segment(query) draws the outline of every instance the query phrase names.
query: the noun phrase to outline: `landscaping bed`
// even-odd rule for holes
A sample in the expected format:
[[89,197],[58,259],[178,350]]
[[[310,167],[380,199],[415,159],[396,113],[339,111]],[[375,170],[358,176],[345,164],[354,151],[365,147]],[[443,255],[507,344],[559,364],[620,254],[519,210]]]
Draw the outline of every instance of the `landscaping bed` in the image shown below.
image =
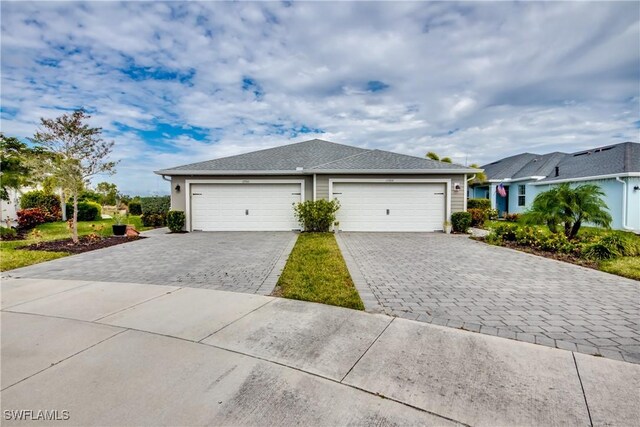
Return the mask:
[[315,302],[361,310],[364,310],[364,305],[354,285],[333,233],[301,233],[298,238],[297,242],[288,259],[284,270],[272,295],[293,299]]
[[633,279],[640,280],[640,237],[628,232],[592,227],[583,227],[575,238],[571,240],[567,239],[562,233],[551,233],[546,226],[527,226],[511,223],[503,223],[488,228],[492,231],[485,237],[474,237],[474,239],[494,245],[507,247],[529,253],[579,265]]
[[18,247],[15,249],[22,250],[56,252],[65,252],[71,254],[77,254],[108,247],[143,239],[146,238],[139,236],[131,237],[109,236],[105,237],[101,236],[80,236],[78,244],[74,244],[71,239],[65,239],[33,243],[27,246]]

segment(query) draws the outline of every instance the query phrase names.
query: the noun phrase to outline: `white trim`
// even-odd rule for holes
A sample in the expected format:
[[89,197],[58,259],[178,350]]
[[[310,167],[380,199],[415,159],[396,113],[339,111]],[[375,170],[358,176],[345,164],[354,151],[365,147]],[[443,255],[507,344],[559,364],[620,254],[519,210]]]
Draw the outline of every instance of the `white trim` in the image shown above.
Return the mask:
[[616,177],[616,181],[622,183],[623,185],[622,209],[622,227],[623,229],[636,232],[637,230],[627,225],[628,195],[628,182],[624,180],[623,181],[620,177]]
[[316,178],[316,174],[313,174],[313,201],[315,202],[317,199],[317,189]]
[[367,183],[375,182],[392,184],[397,183],[440,183],[445,184],[446,201],[445,210],[445,221],[451,221],[451,200],[452,196],[451,185],[451,179],[415,179],[393,178],[330,178],[328,183],[329,197],[330,202],[333,198],[333,183],[337,182],[356,183],[360,182]]
[[263,179],[200,179],[189,180],[185,180],[186,194],[185,206],[186,226],[186,230],[190,232],[192,231],[191,226],[191,184],[235,184],[237,185],[248,184],[300,184],[301,190],[300,200],[305,201],[305,180],[285,179],[278,180],[272,179],[265,180]]
[[463,190],[464,192],[463,211],[466,212],[467,210],[467,205],[468,193],[467,195],[468,189],[468,185],[467,176],[465,173],[464,180],[464,186]]
[[172,176],[202,176],[235,175],[281,175],[285,176],[289,175],[336,174],[350,175],[355,174],[370,174],[374,175],[381,174],[418,174],[423,175],[458,174],[477,173],[482,172],[482,169],[463,168],[465,169],[373,169],[351,170],[337,169],[339,170],[306,170],[302,171],[290,170],[164,170],[154,171],[154,174]]
[[513,179],[512,178],[494,179],[487,180],[486,183],[507,183],[524,181],[529,180],[534,180],[538,181],[543,179],[547,177],[543,176],[530,176],[528,177],[524,177]]
[[608,179],[620,177],[640,177],[640,172],[629,172],[625,173],[621,173],[604,175],[573,178],[562,179],[540,182],[532,183],[532,185],[546,185],[559,183],[572,182],[590,181]]

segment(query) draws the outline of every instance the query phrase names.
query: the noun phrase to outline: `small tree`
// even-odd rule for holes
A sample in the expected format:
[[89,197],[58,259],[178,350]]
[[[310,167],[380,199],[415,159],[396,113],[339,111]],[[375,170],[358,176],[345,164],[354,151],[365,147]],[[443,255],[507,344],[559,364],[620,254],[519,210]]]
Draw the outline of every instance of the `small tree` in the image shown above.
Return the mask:
[[103,196],[101,201],[102,205],[112,205],[110,206],[116,205],[119,195],[116,184],[107,182],[99,182],[96,187],[96,192]]
[[54,119],[41,119],[41,127],[31,140],[44,151],[52,154],[43,165],[61,188],[72,197],[74,207],[71,222],[72,239],[75,244],[79,242],[77,227],[78,203],[78,195],[93,176],[102,173],[113,174],[116,163],[105,160],[112,151],[114,142],[105,142],[101,137],[102,128],[93,128],[84,122],[91,117],[81,109],[70,114],[66,114]]
[[[473,182],[482,183],[487,181],[487,177],[485,173],[483,172],[478,172],[480,173],[476,173]],[[469,167],[471,168],[480,169],[480,166],[476,163],[472,163]]]
[[567,238],[571,240],[576,237],[583,223],[590,223],[601,227],[609,228],[612,220],[611,215],[607,212],[608,208],[602,197],[606,194],[595,184],[585,184],[572,188],[569,184],[565,183],[537,195],[529,211],[524,216],[526,222],[547,225],[551,232],[556,233],[561,225]]
[[439,155],[434,152],[430,151],[426,154],[426,157],[432,160],[439,161],[440,161]]
[[0,132],[0,199],[7,201],[9,200],[9,190],[19,190],[23,187],[33,183],[29,158],[37,154],[24,143],[14,137],[7,137]]

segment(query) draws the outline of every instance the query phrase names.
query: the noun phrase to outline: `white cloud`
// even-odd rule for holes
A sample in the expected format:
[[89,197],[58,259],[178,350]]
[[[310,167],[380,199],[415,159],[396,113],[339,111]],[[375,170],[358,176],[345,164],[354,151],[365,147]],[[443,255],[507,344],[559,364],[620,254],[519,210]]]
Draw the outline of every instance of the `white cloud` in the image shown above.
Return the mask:
[[[105,129],[105,137],[116,141],[113,157],[121,160],[114,181],[128,193],[166,191],[169,186],[151,172],[157,169],[306,139],[282,130],[304,127],[323,130],[322,138],[366,147],[388,149],[416,155],[432,150],[461,162],[486,162],[521,151],[567,151],[639,138],[640,6],[636,3],[535,3],[305,2],[288,4],[272,2],[238,3],[207,2],[163,3],[141,2],[40,3],[2,2],[2,131],[22,137],[32,136],[40,117],[53,117],[65,109],[83,106],[93,112],[92,123]],[[242,78],[250,78],[259,86],[243,91]],[[381,81],[381,90],[371,92],[366,84]]]

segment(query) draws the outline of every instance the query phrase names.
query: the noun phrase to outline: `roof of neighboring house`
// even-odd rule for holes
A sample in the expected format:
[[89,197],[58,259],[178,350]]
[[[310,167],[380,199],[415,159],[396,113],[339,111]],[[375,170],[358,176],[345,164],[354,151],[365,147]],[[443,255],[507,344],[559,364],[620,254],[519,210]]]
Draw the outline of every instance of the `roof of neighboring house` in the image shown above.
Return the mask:
[[640,172],[640,144],[632,142],[623,143],[570,153],[555,152],[542,155],[529,153],[524,153],[502,159],[483,166],[488,180],[512,180],[533,177],[537,177],[542,182],[560,180],[568,180],[580,178],[635,172]]
[[370,150],[316,139],[301,142],[233,156],[185,165],[157,171],[156,174],[169,175],[182,175],[252,173],[317,173],[367,171],[373,172],[392,171],[414,171],[423,173],[428,171],[456,173],[473,173],[476,169],[454,164],[379,150]]
[[627,142],[619,144],[596,148],[565,155],[557,164],[558,170],[558,174],[556,177],[555,170],[549,173],[546,178],[540,181],[563,180],[577,178],[617,174],[632,172],[640,172],[640,144],[631,142]]

